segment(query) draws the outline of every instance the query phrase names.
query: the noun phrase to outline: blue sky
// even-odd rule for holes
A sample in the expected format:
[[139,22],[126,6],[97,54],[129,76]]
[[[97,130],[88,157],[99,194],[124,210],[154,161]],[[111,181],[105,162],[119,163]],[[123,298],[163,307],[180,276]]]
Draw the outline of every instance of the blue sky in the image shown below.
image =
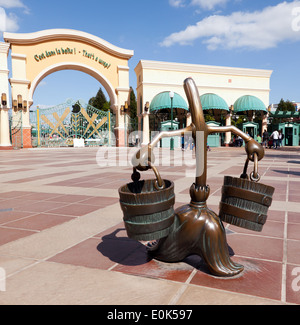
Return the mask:
[[[60,0],[43,1],[30,0],[0,0],[0,31],[7,31],[25,33],[54,28],[63,28],[79,30],[93,34],[117,46],[135,51],[134,57],[129,61],[130,69],[130,85],[136,89],[136,76],[133,70],[141,59],[210,65],[252,68],[274,70],[271,81],[270,103],[278,103],[282,98],[300,102],[299,84],[300,68],[299,60],[300,48],[300,1],[214,0],[114,0],[107,1],[97,0],[82,1]],[[63,102],[68,98],[87,100],[95,95],[101,85],[91,77],[80,72],[64,71],[55,73],[45,78],[38,87],[34,95],[34,105],[55,105]]]

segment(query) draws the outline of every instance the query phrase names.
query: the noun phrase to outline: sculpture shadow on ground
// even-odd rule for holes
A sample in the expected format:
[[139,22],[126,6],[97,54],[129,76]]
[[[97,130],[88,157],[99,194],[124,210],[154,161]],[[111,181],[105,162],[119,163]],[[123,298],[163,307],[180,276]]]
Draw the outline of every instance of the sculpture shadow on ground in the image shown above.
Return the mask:
[[[108,258],[113,262],[125,266],[139,266],[144,265],[154,260],[148,252],[146,246],[138,241],[131,239],[126,236],[126,230],[123,228],[118,228],[111,233],[102,237],[102,242],[97,246],[97,250],[104,256]],[[175,270],[178,264],[178,269],[182,269],[182,263],[186,263],[187,267],[192,267],[200,271],[205,273],[210,274],[210,272],[206,265],[204,261],[200,256],[196,255],[190,255],[184,259],[180,262],[170,263],[166,263],[158,261],[156,263],[161,263],[173,270]],[[230,256],[234,256],[234,252],[230,246],[228,246]]]

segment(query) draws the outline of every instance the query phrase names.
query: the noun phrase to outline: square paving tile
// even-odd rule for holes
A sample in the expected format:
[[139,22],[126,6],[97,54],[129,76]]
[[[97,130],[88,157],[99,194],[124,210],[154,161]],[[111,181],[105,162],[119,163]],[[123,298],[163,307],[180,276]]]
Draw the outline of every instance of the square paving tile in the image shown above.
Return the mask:
[[55,202],[68,203],[75,203],[89,199],[94,197],[83,195],[71,195],[67,194],[69,195],[58,195],[54,197],[47,199],[47,201]]
[[287,235],[288,239],[300,240],[300,223],[291,223],[289,222],[287,231]]
[[8,243],[19,239],[24,237],[29,236],[35,233],[34,231],[21,230],[17,229],[11,229],[0,227],[0,245],[3,245]]
[[298,240],[287,240],[287,259],[288,263],[296,264],[300,265],[300,241]]
[[89,213],[93,212],[99,209],[99,206],[95,206],[80,204],[75,204],[77,203],[61,206],[63,207],[53,208],[57,204],[53,204],[52,202],[52,209],[50,209],[47,211],[48,213],[64,215],[69,216],[82,216]]
[[270,262],[259,260],[238,258],[234,257],[233,260],[238,263],[244,265],[245,269],[241,274],[233,278],[217,278],[200,271],[196,273],[191,281],[191,284],[203,286],[251,295],[272,299],[281,300],[281,288],[282,268],[280,263]]
[[299,190],[299,182],[291,181],[289,183],[289,189],[291,194],[296,193],[296,194],[300,192],[298,192]]
[[2,199],[5,198],[9,199],[11,198],[15,198],[28,195],[29,193],[30,195],[30,192],[20,191],[11,191],[9,192],[1,193],[0,196]]
[[119,202],[119,198],[101,197],[92,197],[85,200],[83,200],[79,203],[84,204],[96,206],[103,207],[115,204]]
[[281,238],[281,240],[284,236],[284,222],[282,222],[267,220],[267,221],[263,228],[261,232],[256,232],[252,230],[249,230],[244,228],[231,225],[228,228],[236,233],[241,233],[245,234],[254,235],[265,237],[272,237]]
[[[23,197],[18,197],[20,198],[12,198],[4,200],[1,201],[1,209],[16,209],[19,207],[24,207],[28,205],[33,205],[40,202],[39,200],[27,200]],[[25,211],[27,210],[22,210]],[[22,211],[21,209],[20,211]]]
[[59,194],[51,193],[42,193],[39,192],[35,193],[30,193],[22,198],[29,200],[47,200],[51,198],[54,198],[59,196]]
[[300,201],[300,195],[296,194],[289,194],[289,196],[288,200],[291,202],[295,202],[299,203]]
[[272,238],[254,235],[243,234],[239,234],[235,233],[227,236],[228,244],[233,250],[236,255],[246,257],[250,257],[275,261],[281,262],[283,258],[283,239],[277,238]]
[[17,211],[28,211],[32,212],[41,213],[46,212],[58,207],[63,207],[67,205],[63,203],[56,203],[48,201],[34,201],[28,200],[26,203],[20,204],[14,209]]
[[12,211],[6,211],[0,212],[0,226],[2,223],[2,225],[6,223],[14,221],[20,219],[30,216],[34,214],[33,212],[23,212],[11,210]]
[[10,222],[5,224],[6,227],[12,228],[16,228],[32,230],[40,231],[56,226],[65,222],[67,222],[73,219],[72,217],[48,214],[36,214],[36,215],[29,217],[24,218],[16,221]]
[[285,211],[281,211],[271,210],[271,208],[268,212],[267,222],[268,224],[268,221],[274,221],[285,222]]
[[299,223],[300,225],[300,212],[294,213],[296,212],[288,212],[288,219],[289,223]]

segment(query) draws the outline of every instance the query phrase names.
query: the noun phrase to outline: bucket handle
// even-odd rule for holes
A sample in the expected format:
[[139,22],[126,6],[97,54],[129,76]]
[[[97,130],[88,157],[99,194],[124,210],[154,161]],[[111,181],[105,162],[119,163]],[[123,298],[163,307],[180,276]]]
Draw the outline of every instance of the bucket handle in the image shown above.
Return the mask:
[[[259,181],[261,177],[259,173],[258,172],[258,156],[255,152],[254,154],[254,169],[250,174],[250,180],[254,182],[258,182]],[[247,176],[247,171],[250,159],[248,158],[247,158],[245,163],[243,172],[240,177],[240,178],[245,179],[249,179],[248,174]]]
[[155,166],[150,163],[149,164],[149,165],[155,174],[156,178],[155,184],[154,185],[157,190],[161,190],[165,188],[165,183],[162,179],[160,175],[160,174]]
[[[165,183],[161,177],[159,172],[158,171],[156,167],[149,162],[149,166],[153,171],[156,177],[156,182],[155,180],[154,186],[156,190],[161,190],[165,189]],[[133,171],[133,173],[131,177],[131,178],[134,182],[138,182],[140,179],[140,174],[134,166]]]

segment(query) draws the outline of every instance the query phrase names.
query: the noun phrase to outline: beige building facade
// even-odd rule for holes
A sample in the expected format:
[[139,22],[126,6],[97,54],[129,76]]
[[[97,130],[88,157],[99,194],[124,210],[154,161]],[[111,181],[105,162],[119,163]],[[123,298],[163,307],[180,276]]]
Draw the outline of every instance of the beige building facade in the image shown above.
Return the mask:
[[[0,110],[0,148],[11,148],[9,129],[9,110],[12,109],[12,114],[22,109],[23,148],[31,147],[31,127],[29,110],[33,103],[34,93],[40,82],[49,75],[57,71],[70,69],[84,72],[95,78],[105,88],[111,103],[111,108],[116,116],[115,134],[117,147],[126,145],[126,133],[125,117],[123,108],[130,96],[129,73],[129,60],[134,56],[134,51],[117,47],[98,37],[79,31],[63,29],[54,29],[31,33],[4,33],[4,42],[0,42],[0,93],[1,97]],[[188,77],[192,77],[198,86],[199,94],[213,93],[223,98],[230,108],[240,96],[251,95],[258,97],[267,108],[269,104],[271,70],[263,70],[201,65],[141,60],[135,68],[135,72],[137,79],[137,97],[139,124],[139,129],[142,133],[142,144],[150,142],[149,113],[145,108],[146,103],[150,103],[157,94],[166,91],[173,91],[182,96],[187,102],[183,87],[184,80]],[[229,113],[226,119],[226,124],[231,124],[231,117]],[[225,144],[230,141],[231,136],[227,133]],[[266,119],[263,124],[263,128],[267,126]],[[13,71],[7,70],[10,64]],[[11,65],[8,61],[10,52]],[[187,123],[191,122],[188,115]]]
[[[187,101],[183,86],[184,80],[189,77],[193,78],[198,88],[200,96],[207,93],[213,93],[223,98],[230,108],[239,97],[246,95],[250,95],[258,97],[264,104],[266,108],[269,106],[270,82],[272,71],[268,70],[251,69],[228,67],[200,65],[142,60],[136,66],[135,71],[137,78],[137,98],[139,118],[139,126],[143,125],[143,144],[149,142],[149,130],[146,129],[149,124],[149,111],[147,112],[145,108],[147,102],[151,103],[152,99],[159,93],[165,91],[172,91],[178,93]],[[231,125],[231,117],[229,113],[226,119],[226,124]],[[230,142],[231,134],[226,134],[225,144]],[[266,118],[263,123],[263,128],[267,127]]]

